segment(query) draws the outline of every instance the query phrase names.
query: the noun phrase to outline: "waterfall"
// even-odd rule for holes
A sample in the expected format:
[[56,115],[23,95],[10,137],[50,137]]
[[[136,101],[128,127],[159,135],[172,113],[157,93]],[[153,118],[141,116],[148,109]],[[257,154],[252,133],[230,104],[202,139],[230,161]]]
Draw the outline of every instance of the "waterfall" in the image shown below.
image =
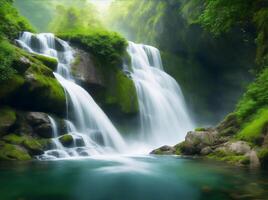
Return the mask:
[[164,71],[159,50],[153,47],[141,44],[136,44],[129,41],[128,52],[131,58],[132,72],[131,72],[133,80],[135,84],[139,102],[141,130],[140,131],[140,140],[154,147],[165,144],[173,145],[184,139],[185,134],[194,127],[188,114],[182,92],[178,84],[171,76],[164,72]]
[[[58,60],[58,66],[56,72],[54,72],[55,77],[64,89],[66,94],[68,111],[68,120],[65,121],[69,132],[68,134],[71,135],[74,141],[74,147],[70,148],[67,148],[62,145],[59,140],[60,136],[58,134],[56,121],[51,117],[49,117],[53,127],[55,148],[46,152],[41,157],[41,159],[50,159],[76,157],[81,155],[86,156],[84,155],[100,154],[106,152],[121,152],[125,147],[124,141],[119,133],[105,114],[88,93],[88,92],[78,85],[72,77],[71,72],[71,66],[73,59],[73,51],[68,43],[55,37],[53,34],[49,33],[33,34],[25,31],[17,41],[20,46],[28,52],[52,57]],[[82,140],[83,145],[78,145],[78,140]],[[95,138],[101,138],[102,144]]]

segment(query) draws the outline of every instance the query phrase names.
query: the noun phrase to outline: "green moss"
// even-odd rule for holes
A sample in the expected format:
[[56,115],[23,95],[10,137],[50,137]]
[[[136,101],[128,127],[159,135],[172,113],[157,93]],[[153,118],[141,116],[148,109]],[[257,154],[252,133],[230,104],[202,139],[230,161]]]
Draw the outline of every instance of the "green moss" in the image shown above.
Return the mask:
[[255,114],[257,110],[268,104],[268,89],[267,91],[268,85],[268,68],[266,68],[257,78],[252,84],[250,84],[246,92],[243,97],[238,104],[236,110],[236,114],[237,114],[239,118],[243,119],[250,118],[252,114]]
[[[28,75],[32,77],[27,79],[25,92],[22,93],[21,96],[25,101],[25,105],[45,112],[45,111],[54,113],[62,115],[65,113],[65,107],[66,103],[64,90],[55,78],[51,76],[41,75],[43,74],[39,73],[33,72],[35,73]],[[31,100],[31,102],[26,101],[29,97]]]
[[22,161],[30,160],[31,158],[31,157],[27,152],[27,151],[20,147],[16,145],[8,144],[1,142],[0,145],[0,160],[24,160]]
[[224,161],[233,164],[239,164],[246,165],[250,164],[250,161],[248,156],[242,155],[237,155],[233,153],[227,152],[223,150],[217,150],[207,156],[208,158],[217,160],[222,161]]
[[77,45],[87,51],[92,55],[93,55],[98,62],[99,63],[104,67],[108,67],[114,66],[121,65],[123,56],[125,53],[127,45],[127,41],[120,35],[118,33],[106,31],[107,30],[94,30],[96,31],[91,31],[85,34],[63,34],[59,35],[59,37],[70,41],[74,44]]
[[33,29],[30,25],[26,20],[26,19],[20,16],[15,8],[13,7],[12,2],[13,1],[7,0],[0,0],[0,36],[3,36],[8,38],[12,40],[18,37],[19,33],[19,32],[28,30],[29,31],[33,31]]
[[51,69],[51,70],[55,71],[55,70],[57,67],[58,63],[57,59],[50,57],[38,54],[33,54],[32,56],[40,61],[45,65]]
[[0,38],[0,84],[4,82],[5,81],[9,80],[14,77],[14,76],[17,72],[12,66],[12,64],[15,58],[15,49],[7,40],[3,39]]
[[262,108],[264,109],[260,109],[247,123],[245,123],[241,130],[237,135],[237,138],[251,142],[256,143],[261,136],[264,126],[267,125],[268,121],[268,108]]
[[4,133],[15,123],[16,119],[16,115],[15,111],[8,107],[0,107],[0,133]]
[[68,134],[61,136],[59,139],[63,146],[68,147],[72,146],[74,144],[74,140],[72,136]]
[[200,131],[206,131],[206,128],[198,127],[199,128],[195,128],[195,131],[199,132]]
[[4,141],[8,143],[18,145],[22,144],[25,139],[25,136],[21,136],[14,134],[11,134],[7,135],[4,137],[3,138]]
[[41,143],[39,140],[27,135],[22,135],[10,134],[8,135],[7,135],[2,139],[6,142],[10,144],[18,145],[21,147],[25,148],[30,154],[34,155],[43,153],[44,148],[45,150],[46,144]]
[[121,110],[125,113],[137,113],[139,109],[138,100],[136,92],[136,89],[133,80],[132,80],[126,76],[123,72],[119,71],[118,72],[116,77],[117,81],[117,89],[116,87],[117,93],[117,101],[120,106]]
[[0,84],[0,100],[5,98],[5,99],[16,92],[24,83],[25,82],[24,78],[18,75],[15,75],[13,78],[8,80],[1,83]]

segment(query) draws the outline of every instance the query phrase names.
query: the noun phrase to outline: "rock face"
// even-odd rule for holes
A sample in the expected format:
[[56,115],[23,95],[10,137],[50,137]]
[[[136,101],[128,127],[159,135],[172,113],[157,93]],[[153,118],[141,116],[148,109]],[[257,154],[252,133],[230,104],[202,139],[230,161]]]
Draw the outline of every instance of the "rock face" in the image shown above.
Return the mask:
[[103,78],[100,73],[97,69],[93,62],[93,60],[92,56],[88,53],[84,51],[79,49],[75,49],[76,52],[75,57],[76,55],[76,59],[73,64],[72,68],[73,74],[77,80],[81,83],[81,85],[88,89],[89,89],[95,86],[104,86],[104,82]]

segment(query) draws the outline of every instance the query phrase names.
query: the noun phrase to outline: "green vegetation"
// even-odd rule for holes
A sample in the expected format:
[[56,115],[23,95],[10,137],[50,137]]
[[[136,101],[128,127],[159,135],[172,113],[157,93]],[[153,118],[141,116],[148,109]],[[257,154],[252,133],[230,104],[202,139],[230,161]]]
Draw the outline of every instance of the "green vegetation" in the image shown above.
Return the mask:
[[239,155],[232,153],[220,150],[218,150],[212,153],[213,154],[208,155],[208,158],[215,159],[215,160],[224,161],[233,164],[239,164],[246,165],[250,163],[249,157],[244,155]]
[[[185,95],[187,103],[201,125],[213,122],[216,123],[223,118],[227,111],[234,109],[236,103],[246,86],[251,79],[251,75],[248,71],[255,65],[256,53],[255,39],[256,37],[255,32],[247,29],[231,28],[229,32],[224,32],[222,36],[216,37],[214,33],[206,28],[200,19],[203,13],[203,18],[206,17],[206,23],[208,23],[209,14],[225,14],[224,8],[222,13],[218,10],[212,13],[206,10],[212,7],[207,3],[213,4],[219,1],[191,0],[173,0],[169,1],[163,0],[132,0],[127,2],[118,0],[113,3],[111,10],[111,22],[113,29],[122,31],[131,40],[157,46],[161,51],[165,70],[175,78],[179,83]],[[209,22],[212,22],[214,16],[211,16]],[[230,5],[234,1],[227,1]],[[218,22],[222,19],[214,19]]]
[[268,69],[265,69],[257,78],[253,83],[249,85],[248,89],[241,100],[239,102],[237,106],[236,111],[237,115],[242,119],[244,119],[248,118],[258,110],[263,107],[265,107],[268,103],[268,89],[267,91],[268,85]]
[[268,125],[268,109],[266,108],[262,108],[264,109],[260,109],[255,115],[251,116],[253,117],[249,120],[250,121],[245,123],[241,130],[237,135],[238,138],[244,140],[257,143],[260,139],[262,135],[264,127]]
[[20,147],[16,145],[9,144],[2,142],[0,142],[0,160],[24,160],[22,161],[30,160],[31,158],[31,157],[27,152],[27,151]]
[[18,37],[20,31],[24,31],[28,30],[29,31],[33,31],[32,27],[30,25],[26,20],[26,19],[19,15],[16,9],[13,7],[12,2],[13,1],[7,0],[0,0],[0,37],[5,37],[9,39],[14,39]]
[[0,137],[1,135],[1,134],[6,133],[11,126],[15,123],[16,119],[16,114],[11,108],[7,107],[0,107]]
[[77,45],[81,48],[93,55],[95,58],[101,65],[106,67],[117,66],[122,64],[122,57],[124,56],[126,49],[127,45],[127,41],[120,35],[118,33],[106,31],[107,30],[94,30],[96,31],[91,31],[85,34],[67,34],[69,33],[59,35],[60,38],[71,41],[73,44]]
[[32,58],[33,57],[37,59],[42,62],[42,63],[48,67],[52,70],[55,71],[57,67],[58,63],[58,61],[54,58],[38,54],[32,54]]
[[0,83],[11,79],[12,78],[13,78],[17,71],[11,66],[15,58],[15,50],[14,48],[7,40],[3,39],[0,38]]

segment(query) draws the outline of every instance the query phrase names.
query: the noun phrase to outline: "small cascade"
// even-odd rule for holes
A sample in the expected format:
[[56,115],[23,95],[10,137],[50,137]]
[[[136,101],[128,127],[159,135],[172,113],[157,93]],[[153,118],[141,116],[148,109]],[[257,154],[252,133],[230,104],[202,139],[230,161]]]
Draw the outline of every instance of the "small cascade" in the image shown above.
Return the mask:
[[164,71],[159,50],[151,46],[129,42],[128,50],[132,63],[132,74],[131,74],[135,84],[139,102],[141,128],[140,141],[144,142],[152,147],[158,147],[164,144],[172,145],[183,139],[186,133],[194,127],[188,114],[181,89],[177,83],[171,76],[164,72]]
[[60,141],[60,137],[56,121],[51,117],[49,117],[52,125],[54,138],[53,141],[55,148],[44,152],[46,153],[38,158],[43,159],[74,158],[82,156],[88,156],[98,154],[120,152],[125,149],[125,143],[119,133],[105,114],[88,93],[88,92],[78,85],[72,77],[71,72],[71,66],[73,59],[73,51],[67,42],[56,38],[52,33],[33,34],[25,31],[17,41],[22,48],[31,53],[39,54],[55,58],[58,60],[58,66],[56,72],[54,72],[55,77],[65,90],[67,101],[68,117],[67,115],[66,125],[68,133],[73,138],[74,144],[70,147],[65,147]]

